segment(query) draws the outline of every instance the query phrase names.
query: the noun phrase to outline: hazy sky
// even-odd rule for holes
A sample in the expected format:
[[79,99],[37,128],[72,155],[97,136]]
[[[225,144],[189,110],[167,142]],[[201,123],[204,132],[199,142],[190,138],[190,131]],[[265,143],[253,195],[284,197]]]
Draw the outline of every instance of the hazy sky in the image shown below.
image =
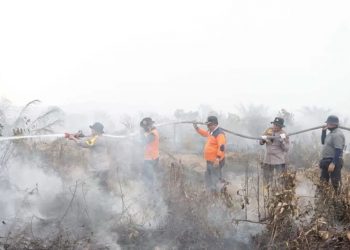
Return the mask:
[[17,104],[23,104],[32,99],[40,99],[46,104],[82,106],[86,104],[103,108],[110,104],[116,109],[150,110],[166,112],[177,108],[194,109],[204,102],[218,109],[229,111],[239,104],[256,103],[278,108],[295,109],[305,105],[323,106],[346,112],[350,104],[350,1],[322,1],[318,0],[284,1],[245,1],[167,0],[107,1],[26,1],[12,1],[0,0],[0,96],[7,98]]

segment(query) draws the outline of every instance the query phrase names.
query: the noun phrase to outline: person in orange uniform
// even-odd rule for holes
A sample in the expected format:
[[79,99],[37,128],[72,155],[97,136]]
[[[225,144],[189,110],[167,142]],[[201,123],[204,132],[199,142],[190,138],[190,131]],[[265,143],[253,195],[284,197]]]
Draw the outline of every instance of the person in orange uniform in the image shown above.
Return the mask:
[[222,178],[222,169],[225,163],[225,151],[226,139],[225,135],[223,131],[218,124],[218,120],[216,116],[209,116],[206,123],[209,130],[205,130],[198,127],[197,124],[194,124],[194,127],[197,132],[204,137],[207,137],[207,141],[204,148],[204,157],[207,163],[207,169],[205,175],[206,184],[208,189],[213,192],[217,192],[219,183]]
[[154,185],[155,179],[155,172],[159,162],[159,134],[154,124],[155,123],[150,117],[146,117],[140,122],[140,126],[144,131],[143,137],[144,147],[145,145],[144,154],[144,159],[143,174],[143,178],[150,184]]

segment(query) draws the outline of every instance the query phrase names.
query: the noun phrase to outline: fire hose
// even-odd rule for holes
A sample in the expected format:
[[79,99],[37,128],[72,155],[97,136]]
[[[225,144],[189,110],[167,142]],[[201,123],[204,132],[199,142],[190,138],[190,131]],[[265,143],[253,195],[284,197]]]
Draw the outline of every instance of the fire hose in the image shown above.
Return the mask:
[[[223,128],[222,129],[223,131],[229,134],[230,134],[247,139],[256,140],[260,140],[262,139],[260,135],[260,137],[255,137],[246,135],[239,133]],[[308,132],[319,129],[323,128],[323,126],[318,126],[298,131],[290,133],[288,133],[288,136],[292,136]],[[194,124],[207,125],[207,123],[192,121],[183,121],[181,122],[175,122],[172,124]],[[267,136],[267,139],[275,139],[279,138],[279,136]],[[350,131],[350,128],[349,128],[341,126],[338,127],[344,130]],[[164,124],[159,124],[158,127],[163,125]],[[167,123],[166,125],[170,124],[171,123]]]
[[[24,139],[47,138],[66,138],[70,135],[67,133],[63,134],[57,134],[35,135],[22,135],[16,136],[0,137],[0,142],[5,141],[20,140]],[[154,125],[157,127],[162,127],[171,125],[188,124],[192,124],[207,125],[207,123],[194,121],[177,121],[173,122],[169,122]],[[261,140],[263,137],[257,137],[246,135],[239,133],[223,128],[221,129],[228,134],[231,134],[242,138],[254,140]],[[103,136],[114,139],[120,139],[132,137],[137,135],[140,133],[134,132],[134,133],[123,135],[104,134]],[[290,133],[288,133],[288,136],[293,136],[308,132],[319,129],[323,128],[323,126],[318,126],[310,128]],[[77,138],[83,137],[79,131],[77,134],[72,134]],[[267,136],[267,139],[275,139],[279,138],[279,136]],[[342,126],[338,127],[344,130],[350,131],[350,128]]]

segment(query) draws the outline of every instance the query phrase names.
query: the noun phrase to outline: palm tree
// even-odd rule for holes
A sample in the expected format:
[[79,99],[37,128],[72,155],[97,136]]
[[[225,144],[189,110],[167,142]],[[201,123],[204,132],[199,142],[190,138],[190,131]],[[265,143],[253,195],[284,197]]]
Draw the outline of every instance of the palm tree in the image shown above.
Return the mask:
[[[54,127],[62,124],[63,120],[63,112],[57,107],[51,107],[42,113],[39,113],[34,119],[30,118],[33,116],[32,107],[40,102],[40,100],[34,100],[29,102],[21,109],[14,122],[10,123],[8,118],[7,120],[8,102],[0,106],[0,135],[3,131],[9,136],[12,130],[15,135],[22,134],[29,134],[27,135],[53,133]],[[7,162],[11,156],[15,149],[15,144],[10,141],[5,141],[0,144],[0,171],[5,167]]]

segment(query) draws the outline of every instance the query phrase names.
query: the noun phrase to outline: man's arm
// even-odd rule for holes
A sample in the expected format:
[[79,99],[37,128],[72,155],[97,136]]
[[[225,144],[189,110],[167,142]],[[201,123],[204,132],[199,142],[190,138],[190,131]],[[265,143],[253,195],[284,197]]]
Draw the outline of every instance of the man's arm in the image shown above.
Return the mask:
[[263,139],[259,140],[260,145],[264,145],[266,143],[267,137],[268,136],[263,136],[265,135],[261,136],[262,138]]
[[224,134],[219,134],[217,137],[218,150],[217,151],[217,159],[219,159],[219,161],[223,160],[225,155],[225,151],[226,139]]
[[345,143],[345,138],[343,136],[339,135],[335,135],[333,138],[333,144],[335,149],[335,153],[333,158],[333,162],[336,166],[338,164],[342,155],[343,150]]
[[78,145],[81,147],[86,148],[90,148],[94,146],[95,146],[97,139],[97,137],[94,137],[86,139],[78,139],[72,135],[68,138],[74,141]]
[[322,131],[321,138],[321,142],[323,146],[325,144],[326,134],[327,136],[327,131],[323,129]]
[[335,150],[335,154],[332,162],[336,165],[339,163],[341,154],[342,154],[342,149],[336,148]]
[[281,146],[283,150],[283,151],[288,152],[289,150],[290,145],[289,138],[287,135],[285,138],[281,138]]
[[209,132],[206,130],[202,129],[197,126],[197,124],[193,124],[194,127],[197,132],[198,133],[202,136],[204,137],[208,137],[209,136]]
[[267,144],[268,139],[267,138],[272,135],[272,128],[267,128],[269,129],[266,129],[261,137],[263,139],[259,140],[259,144],[262,145]]

